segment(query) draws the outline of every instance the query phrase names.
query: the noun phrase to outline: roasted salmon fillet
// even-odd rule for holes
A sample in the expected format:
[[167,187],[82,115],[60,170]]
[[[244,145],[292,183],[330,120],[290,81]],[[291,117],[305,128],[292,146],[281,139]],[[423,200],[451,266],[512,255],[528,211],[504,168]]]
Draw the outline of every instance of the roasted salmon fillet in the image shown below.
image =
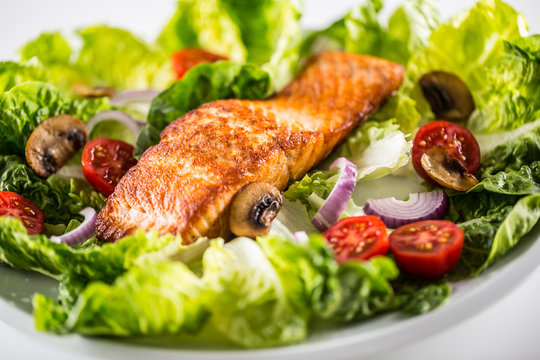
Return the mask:
[[255,181],[264,181],[282,190],[291,182],[300,178],[321,161],[363,120],[383,103],[401,84],[404,72],[402,66],[377,58],[337,52],[325,52],[310,58],[297,78],[283,90],[266,100],[257,101],[241,100],[221,100],[208,103],[188,113],[170,124],[161,134],[160,143],[148,149],[137,164],[121,180],[99,214],[96,223],[96,232],[99,239],[106,241],[115,241],[140,229],[179,234],[187,245],[201,236],[228,238],[230,234],[228,222],[228,208],[232,198],[245,184]]

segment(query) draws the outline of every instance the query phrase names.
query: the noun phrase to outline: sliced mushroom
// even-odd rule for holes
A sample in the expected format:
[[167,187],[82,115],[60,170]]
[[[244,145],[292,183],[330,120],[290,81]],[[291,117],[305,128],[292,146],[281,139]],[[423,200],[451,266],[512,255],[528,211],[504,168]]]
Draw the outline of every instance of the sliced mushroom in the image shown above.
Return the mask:
[[115,95],[115,90],[111,87],[100,86],[96,87],[91,87],[83,83],[75,83],[71,85],[71,90],[77,95],[86,98],[112,97]]
[[453,121],[461,121],[468,118],[475,108],[474,101],[471,93],[466,84],[456,75],[442,71],[433,71],[422,76],[419,81],[421,88],[426,99],[429,103],[433,112],[438,119]]
[[277,215],[282,205],[282,198],[280,192],[273,186],[264,182],[253,182],[246,185],[236,194],[231,203],[229,218],[229,223],[231,231],[238,236],[254,237],[264,235],[268,233],[270,229],[272,221]]
[[33,170],[39,175],[46,178],[56,172],[81,148],[88,142],[88,132],[84,123],[76,117],[68,115],[59,115],[48,119],[36,127],[30,136],[26,144],[25,154],[28,163]]
[[467,191],[478,183],[478,180],[464,168],[462,164],[456,159],[448,155],[448,151],[444,147],[436,146],[426,151],[421,158],[421,165],[428,175],[439,184],[444,187],[460,191]]

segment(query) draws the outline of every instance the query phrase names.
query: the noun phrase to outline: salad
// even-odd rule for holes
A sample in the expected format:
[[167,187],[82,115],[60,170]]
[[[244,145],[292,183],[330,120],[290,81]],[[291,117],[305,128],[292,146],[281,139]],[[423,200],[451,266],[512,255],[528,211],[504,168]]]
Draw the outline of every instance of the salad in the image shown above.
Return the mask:
[[[314,321],[343,322],[360,321],[392,310],[417,315],[436,309],[451,296],[452,283],[480,274],[518,244],[540,219],[539,125],[540,36],[527,34],[526,19],[503,1],[483,0],[448,21],[442,21],[430,0],[408,0],[398,7],[386,22],[382,18],[383,2],[375,0],[361,2],[328,28],[307,32],[300,27],[302,7],[294,1],[181,0],[175,13],[152,44],[127,31],[99,24],[76,31],[80,48],[58,32],[45,33],[21,47],[19,60],[0,62],[0,261],[14,268],[39,272],[59,280],[57,300],[38,294],[33,299],[36,328],[60,334],[74,332],[87,335],[148,336],[215,333],[240,347],[267,347],[303,341]],[[283,205],[268,234],[256,238],[216,239],[201,238],[186,246],[178,236],[140,231],[114,243],[102,244],[94,235],[94,218],[122,176],[149,147],[159,142],[159,134],[170,122],[208,101],[227,98],[263,99],[287,85],[312,53],[335,49],[381,57],[405,66],[405,82],[383,107],[357,128],[322,164],[283,192]]]

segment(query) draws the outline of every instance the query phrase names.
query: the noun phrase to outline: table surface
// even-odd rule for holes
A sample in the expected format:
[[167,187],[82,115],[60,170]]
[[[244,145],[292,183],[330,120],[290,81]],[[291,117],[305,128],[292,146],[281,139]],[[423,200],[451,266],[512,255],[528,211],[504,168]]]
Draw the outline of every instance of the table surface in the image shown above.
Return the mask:
[[[525,360],[540,359],[540,343],[538,337],[540,327],[540,271],[536,270],[513,291],[492,306],[458,325],[411,344],[395,349],[390,349],[372,358],[376,360],[399,359],[435,359],[439,360],[470,359],[516,359]],[[92,0],[50,0],[46,1],[32,0],[0,0],[0,30],[2,41],[0,48],[0,60],[13,59],[20,45],[45,30],[55,30],[70,31],[82,26],[97,23],[104,23],[137,30],[139,35],[149,40],[157,33],[175,7],[173,0],[155,0],[151,2],[140,0]],[[74,354],[33,340],[30,336],[21,333],[0,321],[0,358],[5,359],[93,359],[91,354]],[[326,0],[307,0],[304,21],[307,27],[320,27],[339,17],[355,0],[333,0],[331,7]],[[540,1],[513,0],[509,2],[526,15],[531,27],[531,33],[540,33],[540,22],[535,23],[540,13]],[[462,0],[440,2],[439,7],[443,16],[448,17],[458,9],[470,7],[475,2]],[[386,1],[392,5],[400,1]],[[354,353],[349,358],[355,359]]]

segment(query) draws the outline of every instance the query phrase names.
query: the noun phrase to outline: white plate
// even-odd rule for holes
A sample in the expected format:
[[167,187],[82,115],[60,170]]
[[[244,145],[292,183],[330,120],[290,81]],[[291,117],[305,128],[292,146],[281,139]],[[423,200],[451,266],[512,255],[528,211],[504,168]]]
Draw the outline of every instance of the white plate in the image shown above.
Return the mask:
[[[316,328],[305,342],[293,346],[253,351],[213,346],[183,338],[177,338],[173,345],[156,340],[141,339],[125,341],[115,341],[104,339],[91,339],[74,335],[59,337],[34,331],[31,313],[31,298],[36,291],[54,296],[57,283],[40,275],[16,271],[0,265],[0,320],[19,332],[16,339],[25,338],[29,343],[44,344],[57,348],[58,354],[78,353],[110,358],[127,357],[134,359],[175,359],[179,358],[212,359],[289,359],[304,358],[317,359],[347,357],[354,353],[354,358],[381,353],[388,349],[411,343],[448,328],[472,317],[508,294],[522,281],[537,268],[540,262],[540,241],[534,241],[540,237],[539,226],[503,259],[479,277],[459,283],[455,287],[451,300],[441,308],[428,314],[411,318],[396,314],[389,314],[359,323],[332,328]],[[42,31],[58,29],[70,30],[86,24],[106,22],[134,30],[147,39],[152,39],[174,7],[171,1],[133,2],[116,2],[101,0],[76,2],[57,0],[45,2],[37,0],[20,0],[15,3],[2,0],[0,4],[0,33],[5,34],[0,47],[0,59],[10,58],[19,46]],[[330,7],[326,1],[306,1],[306,25],[317,26],[326,24],[345,11],[353,1],[343,0],[333,0]],[[534,29],[538,29],[535,17],[538,13],[538,4],[532,1],[513,1],[517,8],[526,14]],[[472,1],[455,1],[441,4],[441,13],[447,16],[462,8],[472,5]],[[0,332],[0,354],[3,346],[9,347],[5,337],[16,335]]]

